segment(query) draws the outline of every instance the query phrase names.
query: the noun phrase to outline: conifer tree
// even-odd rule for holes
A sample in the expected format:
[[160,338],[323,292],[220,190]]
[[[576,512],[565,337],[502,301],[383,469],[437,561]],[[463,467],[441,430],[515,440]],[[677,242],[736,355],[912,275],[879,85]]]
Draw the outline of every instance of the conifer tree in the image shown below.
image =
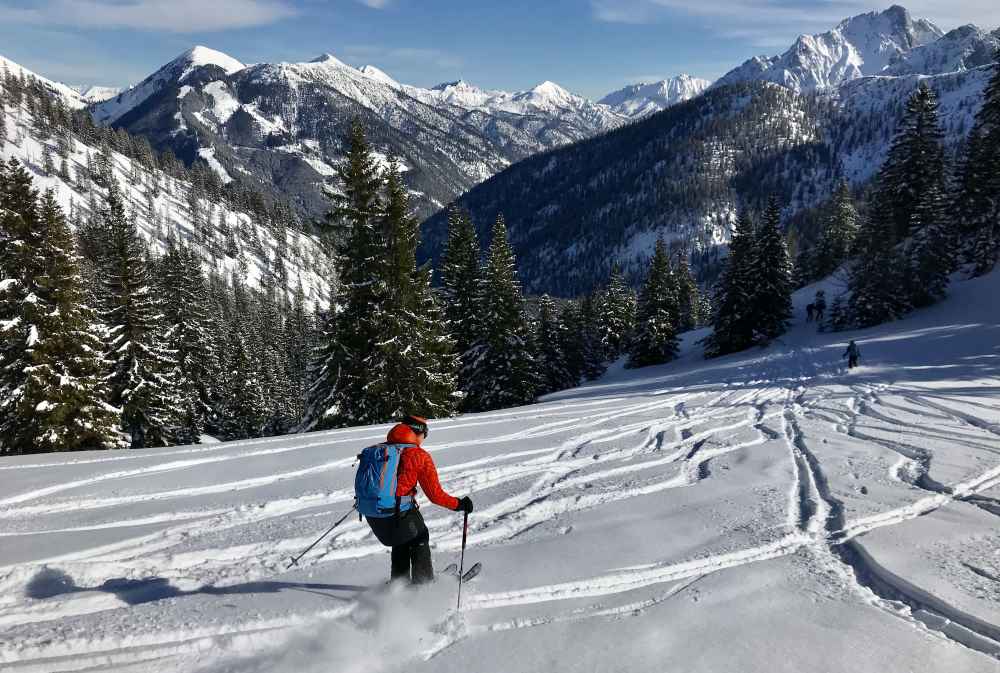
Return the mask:
[[937,96],[925,83],[921,83],[917,90],[908,100],[901,125],[894,139],[885,163],[879,174],[876,198],[882,202],[884,214],[891,219],[894,233],[894,242],[899,242],[912,234],[913,214],[922,195],[929,189],[942,189],[945,172],[945,162],[943,144],[943,132],[939,123]]
[[381,390],[377,394],[383,406],[378,414],[379,420],[391,420],[409,412],[431,417],[449,416],[455,408],[457,359],[454,353],[454,344],[446,334],[441,315],[430,292],[428,272],[416,268],[416,252],[419,242],[419,223],[410,213],[409,201],[398,162],[393,159],[385,175],[384,204],[381,216],[386,245],[385,261],[381,266],[386,287],[385,310],[377,341],[370,346],[375,355],[384,365],[381,378],[373,378],[372,384]]
[[605,372],[607,368],[601,336],[598,330],[597,312],[598,298],[594,292],[584,296],[581,300],[578,315],[577,329],[570,335],[579,345],[581,352],[581,375],[588,381],[596,380]]
[[823,278],[831,274],[847,260],[852,250],[859,226],[859,219],[847,181],[842,179],[822,222],[823,228],[812,256],[812,267],[805,281],[809,282]]
[[594,348],[597,343],[592,326],[584,325],[581,301],[569,300],[564,302],[558,315],[557,329],[561,339],[560,346],[565,359],[568,376],[565,387],[575,387],[584,378],[588,376],[594,366],[601,366],[603,358]]
[[470,349],[480,336],[479,309],[481,302],[482,281],[481,250],[476,232],[468,213],[455,206],[448,214],[448,235],[441,261],[442,300],[449,333],[455,341],[455,348],[461,360],[457,384],[460,390],[467,390],[470,384],[464,377],[464,372],[470,371]]
[[699,310],[700,295],[697,285],[691,272],[687,254],[683,252],[677,256],[678,260],[674,267],[673,272],[677,285],[678,306],[679,310],[676,327],[679,333],[695,329],[699,322],[698,316]]
[[905,282],[909,293],[909,303],[916,307],[927,306],[945,297],[950,272],[954,265],[953,244],[945,214],[945,196],[939,185],[930,185],[919,197],[911,217],[911,227],[912,235],[905,248],[908,275]]
[[529,403],[534,399],[539,382],[535,370],[536,365],[531,348],[531,336],[525,313],[524,302],[516,272],[514,255],[507,238],[507,229],[502,215],[498,215],[492,230],[492,238],[483,275],[483,300],[481,312],[482,328],[479,338],[472,348],[472,358],[465,380],[470,381],[466,406],[471,410],[485,411]]
[[615,360],[625,352],[635,324],[636,296],[632,289],[628,286],[618,265],[614,263],[607,287],[602,295],[598,306],[597,325],[605,351],[606,360]]
[[249,328],[238,318],[228,321],[223,371],[221,379],[221,386],[224,391],[220,423],[223,436],[228,440],[247,439],[261,436],[266,422],[267,410],[262,378],[258,365],[254,360],[248,337]]
[[763,217],[754,237],[752,257],[750,261],[750,277],[752,285],[749,291],[753,341],[765,343],[784,333],[792,311],[791,298],[791,266],[784,238],[780,230],[780,209],[775,196],[771,196]]
[[575,385],[576,381],[572,375],[564,348],[568,340],[565,327],[561,322],[560,317],[554,302],[548,295],[543,295],[538,301],[539,313],[538,325],[535,337],[537,362],[540,385],[538,392],[542,394],[561,390]]
[[744,211],[734,225],[727,259],[715,287],[712,321],[713,332],[704,340],[706,357],[714,357],[746,349],[754,342],[754,319],[751,302],[755,280],[751,275],[755,249],[755,234],[753,224],[748,214]]
[[101,345],[94,314],[85,303],[85,295],[68,226],[50,191],[36,205],[28,174],[13,161],[0,172],[0,451],[20,453],[108,448],[119,446],[113,429],[117,411],[108,406],[103,378],[105,362],[100,357]]
[[105,354],[111,363],[110,386],[110,403],[122,409],[121,428],[131,438],[130,445],[134,448],[169,445],[173,440],[172,435],[181,413],[173,372],[177,364],[163,341],[166,328],[160,306],[154,292],[145,255],[145,247],[138,234],[134,220],[126,216],[120,190],[113,180],[109,187],[107,205],[101,214],[108,239],[108,247],[101,258],[101,317],[109,332]]
[[660,238],[657,242],[647,275],[639,296],[636,321],[635,335],[630,344],[627,368],[635,368],[665,363],[675,358],[678,350],[677,327],[680,320],[680,309],[679,284],[670,265],[670,261],[665,242]]
[[379,390],[368,386],[370,381],[383,379],[382,362],[372,360],[372,345],[377,342],[385,316],[386,287],[381,268],[386,247],[379,217],[379,175],[360,121],[355,120],[352,129],[348,154],[339,174],[344,193],[334,196],[334,206],[327,221],[328,236],[343,240],[338,259],[340,285],[317,347],[304,427],[314,429],[380,422],[383,409]]
[[313,314],[307,309],[304,289],[300,278],[294,293],[291,310],[285,323],[285,340],[287,351],[287,376],[293,387],[295,417],[300,422],[304,413],[308,380],[309,354],[315,346],[316,332]]
[[977,114],[960,169],[952,211],[958,222],[959,244],[963,261],[971,264],[974,276],[984,274],[993,268],[1000,253],[1000,48],[994,55],[993,73],[984,91],[983,104]]
[[109,395],[104,376],[108,364],[101,356],[101,332],[94,312],[86,303],[85,289],[79,273],[73,238],[53,194],[47,191],[40,203],[40,219],[45,229],[45,246],[41,254],[46,261],[46,271],[36,280],[38,301],[27,305],[36,315],[27,317],[33,324],[32,330],[35,340],[22,409],[31,418],[39,433],[33,439],[37,451],[59,451],[119,447],[122,441],[115,431],[118,414],[107,402]]
[[219,395],[215,385],[219,378],[219,363],[214,340],[218,331],[209,307],[206,283],[198,257],[190,248],[177,244],[173,239],[169,239],[166,253],[160,264],[162,269],[160,287],[162,292],[164,320],[167,330],[164,336],[167,347],[173,352],[177,365],[176,375],[182,398],[183,416],[179,424],[177,440],[183,443],[197,443],[207,424],[212,422]]
[[859,236],[859,254],[851,266],[848,286],[851,293],[848,303],[848,322],[859,327],[866,327],[897,319],[910,309],[905,284],[905,272],[908,260],[902,258],[894,245],[896,231],[891,209],[877,199],[873,202]]
[[843,295],[838,295],[834,300],[822,326],[824,331],[842,331],[848,329],[851,325],[849,312]]

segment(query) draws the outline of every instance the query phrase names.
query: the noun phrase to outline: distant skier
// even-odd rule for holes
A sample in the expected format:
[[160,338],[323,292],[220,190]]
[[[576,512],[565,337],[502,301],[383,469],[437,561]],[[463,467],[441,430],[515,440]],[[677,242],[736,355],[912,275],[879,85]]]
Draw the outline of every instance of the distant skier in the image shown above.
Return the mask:
[[807,318],[807,322],[812,322],[814,318],[814,314],[815,308],[814,304],[810,304],[806,306]]
[[860,350],[854,340],[851,340],[846,350],[842,356],[848,358],[848,368],[850,369],[858,366],[858,362],[860,355]]
[[[391,580],[408,580],[413,584],[421,584],[433,581],[434,577],[429,541],[429,533],[416,502],[416,488],[418,484],[431,502],[447,509],[469,513],[473,511],[473,503],[468,496],[458,499],[445,492],[440,484],[436,467],[430,454],[420,446],[428,434],[427,419],[415,416],[406,416],[389,431],[386,443],[367,448],[360,456],[361,462],[356,479],[356,493],[358,497],[358,511],[364,515],[377,539],[384,545],[391,547]],[[386,479],[387,474],[397,477]]]
[[823,321],[826,306],[825,295],[825,291],[819,289],[816,293],[813,306],[815,315],[815,319],[818,323]]

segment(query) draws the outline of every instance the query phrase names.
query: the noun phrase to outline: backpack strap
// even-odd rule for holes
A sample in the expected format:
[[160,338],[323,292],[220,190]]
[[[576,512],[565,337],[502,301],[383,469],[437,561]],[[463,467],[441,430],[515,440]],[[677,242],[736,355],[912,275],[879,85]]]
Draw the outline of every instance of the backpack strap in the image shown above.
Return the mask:
[[[403,455],[407,449],[415,447],[417,445],[409,444],[403,446],[399,453],[399,458],[397,462],[396,482],[398,491],[399,476],[402,467]],[[398,522],[400,518],[402,497],[397,494],[395,497],[395,510],[393,515],[394,519]],[[415,496],[410,495],[405,497],[411,498],[413,509],[417,508]]]

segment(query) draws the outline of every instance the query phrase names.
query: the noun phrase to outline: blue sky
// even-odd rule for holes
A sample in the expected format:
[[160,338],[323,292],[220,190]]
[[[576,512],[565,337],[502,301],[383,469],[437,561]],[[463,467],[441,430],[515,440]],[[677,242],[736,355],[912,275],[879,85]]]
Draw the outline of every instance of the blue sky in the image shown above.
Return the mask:
[[[785,0],[359,0],[0,0],[0,53],[45,76],[69,83],[125,85],[139,80],[190,46],[203,43],[245,62],[304,61],[327,51],[354,65],[375,64],[400,81],[425,86],[460,78],[487,88],[524,89],[547,79],[595,99],[629,82],[654,80],[684,72],[711,80],[752,55],[779,53],[801,33],[822,32],[849,15],[886,7],[891,3]],[[1000,3],[996,0],[918,0],[905,4],[914,16],[930,18],[945,30],[970,22],[992,29],[1000,25]]]

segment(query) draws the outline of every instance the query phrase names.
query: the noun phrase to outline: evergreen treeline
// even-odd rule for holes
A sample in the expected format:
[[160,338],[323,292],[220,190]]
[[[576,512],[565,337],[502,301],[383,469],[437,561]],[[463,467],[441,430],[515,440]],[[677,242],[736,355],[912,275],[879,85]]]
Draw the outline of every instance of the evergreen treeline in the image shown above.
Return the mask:
[[312,319],[300,288],[290,302],[282,292],[251,292],[237,279],[205,278],[202,261],[188,246],[170,240],[165,255],[154,258],[124,207],[120,190],[113,182],[94,226],[78,233],[91,237],[93,257],[84,258],[51,191],[40,196],[32,187],[31,175],[13,158],[0,170],[0,448],[4,452],[24,453],[131,446],[135,448],[197,442],[204,432],[226,440],[289,432],[299,423],[304,409],[305,352],[312,346]]
[[[1000,65],[995,67],[964,151],[951,166],[944,148],[936,95],[922,83],[907,102],[903,120],[871,191],[866,214],[859,227],[852,223],[858,219],[848,204],[833,209],[843,215],[832,219],[828,238],[838,238],[841,232],[851,233],[852,242],[847,247],[853,257],[847,265],[847,294],[836,301],[825,326],[831,329],[865,327],[900,318],[913,309],[929,305],[945,297],[950,275],[958,271],[977,276],[992,270],[1000,253]],[[818,250],[816,259],[829,261],[825,268],[820,262],[812,275],[817,278],[845,260],[840,247],[835,256]]]

